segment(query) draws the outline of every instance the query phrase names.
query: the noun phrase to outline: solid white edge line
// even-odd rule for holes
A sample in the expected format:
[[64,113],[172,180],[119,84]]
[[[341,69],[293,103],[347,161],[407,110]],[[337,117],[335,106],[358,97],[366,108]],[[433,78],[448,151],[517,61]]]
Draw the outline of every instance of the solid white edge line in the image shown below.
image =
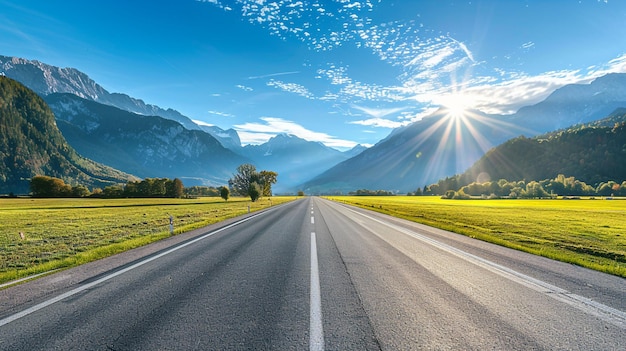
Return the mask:
[[205,234],[200,237],[174,247],[173,248],[159,254],[148,258],[128,267],[112,273],[101,278],[93,282],[86,284],[62,294],[17,313],[0,320],[0,326],[8,324],[14,321],[60,301],[90,288],[101,283],[132,270],[166,255],[205,239],[213,235],[228,229],[264,214],[265,214],[269,211],[265,211],[243,219],[209,233]]
[[309,350],[314,351],[324,351],[324,340],[321,305],[321,297],[319,277],[318,259],[317,255],[316,236],[313,231],[311,234],[311,264],[310,287],[310,331]]
[[0,285],[0,289],[6,287],[20,283],[29,280],[45,275],[53,273],[61,269],[54,269],[49,271],[48,271],[37,274],[32,275],[22,278],[14,280],[1,284]]
[[359,212],[347,207],[344,207],[349,211],[379,223],[390,227],[426,243],[428,243],[444,251],[448,252],[484,268],[492,272],[523,285],[557,300],[568,304],[584,312],[595,316],[620,328],[626,328],[626,313],[622,311],[568,291],[548,283],[521,273],[509,268],[443,243],[403,227],[384,222],[368,215]]

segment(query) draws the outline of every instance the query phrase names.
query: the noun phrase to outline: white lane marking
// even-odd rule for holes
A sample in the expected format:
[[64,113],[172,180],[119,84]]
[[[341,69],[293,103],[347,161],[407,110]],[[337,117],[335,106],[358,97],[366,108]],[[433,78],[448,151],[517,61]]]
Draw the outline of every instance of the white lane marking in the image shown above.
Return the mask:
[[314,218],[312,215],[311,220],[311,224],[314,224]]
[[310,287],[310,333],[309,350],[316,351],[324,351],[324,339],[322,319],[320,285],[316,240],[316,236],[313,231],[311,234],[311,264]]
[[7,282],[6,283],[0,284],[0,288],[3,288],[12,285],[17,284],[21,282],[39,277],[44,275],[53,273],[59,270],[60,269],[55,269],[49,271],[37,274],[36,274],[22,278]]
[[0,327],[30,314],[83,291],[132,270],[166,255],[205,239],[211,236],[269,212],[267,211],[246,218],[214,231],[206,234],[191,241],[187,242],[154,256],[148,258],[133,265],[110,274],[93,282],[86,284],[29,308],[0,320]]
[[499,275],[535,290],[557,300],[568,304],[584,312],[595,316],[603,320],[621,328],[626,328],[626,312],[605,305],[585,297],[570,292],[561,288],[538,279],[534,278],[478,256],[469,253],[403,227],[379,220],[375,218],[346,207],[349,211],[389,227],[413,237],[419,240],[430,244],[442,250],[455,255]]

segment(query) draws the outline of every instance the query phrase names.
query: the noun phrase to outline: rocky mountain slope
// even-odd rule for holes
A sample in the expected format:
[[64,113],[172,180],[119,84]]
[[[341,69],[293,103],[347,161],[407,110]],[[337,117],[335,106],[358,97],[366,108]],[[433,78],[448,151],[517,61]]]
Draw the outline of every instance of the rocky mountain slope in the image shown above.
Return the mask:
[[250,161],[225,148],[212,136],[199,130],[189,130],[174,121],[156,116],[144,116],[82,98],[72,94],[50,94],[45,99],[57,118],[59,127],[69,142],[82,154],[94,160],[137,175],[143,178],[150,177],[181,178],[186,186],[195,185],[225,185],[238,165]]
[[39,96],[21,84],[6,77],[0,75],[0,193],[25,194],[29,192],[30,178],[36,175],[44,175],[63,179],[68,185],[85,185],[89,187],[103,187],[118,183],[124,183],[138,178],[80,156],[67,142],[57,127],[53,113]]

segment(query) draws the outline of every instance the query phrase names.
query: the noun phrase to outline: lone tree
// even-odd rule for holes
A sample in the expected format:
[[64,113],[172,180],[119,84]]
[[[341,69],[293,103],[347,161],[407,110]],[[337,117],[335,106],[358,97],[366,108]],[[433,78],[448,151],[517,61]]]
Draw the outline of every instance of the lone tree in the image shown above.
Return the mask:
[[232,190],[232,192],[241,196],[249,196],[253,202],[262,196],[272,196],[271,186],[276,183],[278,174],[275,172],[265,170],[257,173],[255,165],[249,164],[242,164],[237,169],[237,173],[229,181],[229,186]]
[[228,187],[224,186],[223,186],[221,187],[220,188],[220,194],[221,198],[222,198],[226,201],[228,201],[230,195],[230,191]]

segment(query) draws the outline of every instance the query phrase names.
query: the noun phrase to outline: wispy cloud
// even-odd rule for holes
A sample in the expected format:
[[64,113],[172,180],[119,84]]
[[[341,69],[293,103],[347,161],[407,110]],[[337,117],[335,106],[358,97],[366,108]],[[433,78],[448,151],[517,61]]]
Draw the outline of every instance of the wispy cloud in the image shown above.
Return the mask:
[[280,118],[268,117],[264,117],[260,119],[263,123],[246,123],[233,126],[240,136],[242,144],[260,144],[265,142],[272,137],[282,133],[291,134],[306,140],[320,142],[327,146],[337,148],[351,148],[358,144],[353,141],[339,139],[326,133],[316,132],[308,129],[294,122]]
[[309,99],[314,99],[314,95],[306,88],[300,84],[292,83],[288,83],[272,79],[267,82],[267,86],[274,87],[282,90],[286,92],[293,93]]
[[206,121],[197,120],[193,119],[195,120],[191,120],[196,124],[202,126],[207,126],[211,127],[215,125],[205,122]]
[[352,41],[356,38],[358,29],[372,22],[367,15],[381,0],[361,0],[357,1],[345,0],[334,1],[314,0],[306,2],[299,0],[278,0],[270,2],[261,0],[197,0],[197,1],[209,3],[225,10],[238,10],[242,16],[251,23],[265,27],[270,34],[284,39],[289,36],[295,37],[304,43],[311,49],[317,51],[328,51]]
[[[403,107],[399,108],[374,109],[353,105],[352,107],[363,112],[372,118],[350,121],[349,124],[360,125],[381,128],[387,128],[392,129],[406,126],[423,118],[435,112],[437,109],[436,107],[421,109]],[[395,119],[383,118],[390,115],[397,115]]]
[[234,115],[227,113],[218,111],[214,111],[210,110],[207,112],[210,114],[219,116],[224,117],[235,117]]
[[250,80],[261,79],[274,77],[279,76],[289,75],[298,74],[301,72],[299,71],[291,71],[287,72],[281,72],[268,74],[256,76],[251,76],[246,79]]
[[352,105],[353,108],[358,110],[362,112],[371,117],[363,120],[357,120],[348,122],[349,124],[353,124],[367,126],[383,128],[389,128],[391,129],[401,127],[411,122],[394,120],[383,118],[386,116],[398,113],[405,109],[404,107],[396,108],[370,108],[356,105]]
[[255,90],[252,88],[247,86],[241,85],[236,85],[236,87],[242,90],[247,91],[249,92]]
[[380,118],[369,118],[369,119],[353,121],[347,122],[350,124],[360,125],[374,127],[394,129],[400,127],[410,124],[410,122],[406,122],[393,121],[388,119]]

